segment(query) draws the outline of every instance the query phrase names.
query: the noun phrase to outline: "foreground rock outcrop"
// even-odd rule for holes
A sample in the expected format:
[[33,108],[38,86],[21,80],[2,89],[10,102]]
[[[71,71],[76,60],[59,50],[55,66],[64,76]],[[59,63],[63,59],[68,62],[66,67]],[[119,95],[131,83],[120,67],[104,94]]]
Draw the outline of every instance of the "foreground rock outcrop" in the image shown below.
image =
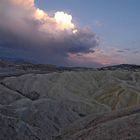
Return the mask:
[[[40,71],[35,67],[38,70],[34,70],[33,66],[31,70],[22,69],[22,67],[13,69],[8,65],[7,67],[1,68],[0,79],[0,140],[72,140],[121,140],[140,139],[139,130],[140,132],[140,74],[139,70],[132,71],[126,70],[105,70],[101,71],[95,70],[69,71],[57,72],[50,73]],[[29,63],[28,67],[32,67]],[[43,69],[43,65],[39,66]],[[7,68],[7,71],[3,70]]]

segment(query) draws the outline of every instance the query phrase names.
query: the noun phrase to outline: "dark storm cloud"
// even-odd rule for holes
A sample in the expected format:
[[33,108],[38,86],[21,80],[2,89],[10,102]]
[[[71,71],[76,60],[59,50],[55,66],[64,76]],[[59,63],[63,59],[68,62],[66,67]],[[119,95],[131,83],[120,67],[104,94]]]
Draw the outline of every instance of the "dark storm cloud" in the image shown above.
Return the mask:
[[[34,1],[33,0],[29,0],[30,3],[26,2],[25,2],[21,0],[20,4],[14,3],[15,0],[1,0],[0,3],[0,45],[3,49],[5,48],[9,48],[14,50],[15,51],[14,55],[16,55],[16,51],[20,49],[21,57],[23,57],[22,55],[27,55],[27,57],[33,59],[33,58],[41,62],[45,63],[52,63],[61,65],[68,64],[69,64],[68,55],[70,53],[86,53],[93,52],[95,47],[99,45],[99,40],[96,36],[96,34],[92,32],[88,29],[87,28],[83,29],[79,28],[77,33],[73,33],[72,31],[62,30],[58,30],[57,28],[57,24],[55,23],[53,18],[46,15],[45,20],[43,19],[40,20],[34,17],[34,15],[37,9],[34,5]],[[18,51],[17,51],[18,54],[20,52]],[[24,53],[22,54],[22,50]]]

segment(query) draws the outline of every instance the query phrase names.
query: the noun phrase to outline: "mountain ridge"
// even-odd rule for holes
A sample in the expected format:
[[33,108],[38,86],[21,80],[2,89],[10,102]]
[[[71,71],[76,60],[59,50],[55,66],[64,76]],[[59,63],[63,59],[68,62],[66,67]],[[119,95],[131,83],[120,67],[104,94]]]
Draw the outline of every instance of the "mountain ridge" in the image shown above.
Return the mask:
[[9,58],[10,59],[0,59],[0,67],[14,67],[18,69],[39,69],[43,71],[47,70],[47,69],[51,68],[55,70],[62,71],[66,70],[69,71],[73,71],[88,70],[100,70],[98,71],[105,70],[129,70],[133,71],[140,70],[140,65],[130,64],[120,64],[116,65],[104,66],[99,68],[93,67],[72,67],[60,66],[49,64],[48,64],[32,63],[32,62],[24,60],[19,60],[13,61]]

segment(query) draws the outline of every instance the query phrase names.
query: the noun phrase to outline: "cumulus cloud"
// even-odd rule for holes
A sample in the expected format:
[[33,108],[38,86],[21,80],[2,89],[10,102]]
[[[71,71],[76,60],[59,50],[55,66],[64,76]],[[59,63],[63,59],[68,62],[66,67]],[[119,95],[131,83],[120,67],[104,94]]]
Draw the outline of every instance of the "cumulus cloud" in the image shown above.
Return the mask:
[[[95,33],[90,30],[91,29],[86,28],[82,29],[78,27],[74,24],[72,20],[72,16],[62,11],[54,13],[54,16],[51,16],[46,12],[36,7],[34,0],[1,0],[0,3],[0,47],[13,49],[15,52],[20,49],[21,57],[27,55],[27,57],[36,59],[38,62],[58,64],[61,65],[68,65],[70,62],[69,58],[69,54],[76,54],[81,53],[85,54],[89,53],[94,52],[94,48],[99,45],[99,40]],[[24,52],[22,55],[22,51]],[[16,53],[13,54],[16,55]]]

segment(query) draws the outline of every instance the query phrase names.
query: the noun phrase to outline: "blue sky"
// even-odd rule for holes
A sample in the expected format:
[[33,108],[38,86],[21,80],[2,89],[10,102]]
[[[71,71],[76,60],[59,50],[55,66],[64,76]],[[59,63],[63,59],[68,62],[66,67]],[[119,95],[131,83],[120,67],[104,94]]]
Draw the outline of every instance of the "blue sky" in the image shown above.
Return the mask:
[[116,46],[121,49],[125,48],[129,48],[138,50],[140,46],[140,1],[138,0],[75,0],[60,0],[62,1],[56,0],[36,0],[36,3],[38,7],[45,10],[50,13],[56,11],[64,11],[69,13],[72,14],[74,20],[78,25],[85,26],[90,26],[90,28],[100,36],[106,42],[112,45]]

